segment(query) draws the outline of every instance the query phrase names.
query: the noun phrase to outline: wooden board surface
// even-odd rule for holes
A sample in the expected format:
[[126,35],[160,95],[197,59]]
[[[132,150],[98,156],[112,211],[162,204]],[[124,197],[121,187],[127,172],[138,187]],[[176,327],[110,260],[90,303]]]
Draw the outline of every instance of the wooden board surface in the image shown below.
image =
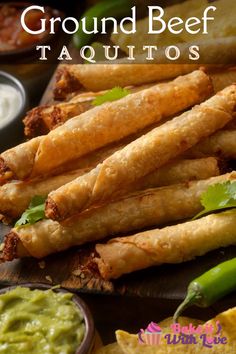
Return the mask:
[[[84,271],[83,265],[86,261],[87,255],[93,250],[93,246],[87,246],[79,248],[74,248],[65,252],[59,253],[45,258],[43,262],[31,258],[27,259],[17,260],[0,265],[0,285],[5,285],[28,282],[42,282],[55,284],[59,284],[68,289],[75,291],[88,293],[115,294],[153,298],[179,300],[183,298],[188,284],[191,280],[205,271],[223,261],[231,258],[236,257],[236,247],[231,247],[214,251],[202,257],[199,257],[192,261],[176,265],[165,265],[141,271],[125,276],[118,280],[113,282],[105,282],[101,279],[88,271]],[[8,231],[7,227],[0,225],[0,234],[3,236]]]

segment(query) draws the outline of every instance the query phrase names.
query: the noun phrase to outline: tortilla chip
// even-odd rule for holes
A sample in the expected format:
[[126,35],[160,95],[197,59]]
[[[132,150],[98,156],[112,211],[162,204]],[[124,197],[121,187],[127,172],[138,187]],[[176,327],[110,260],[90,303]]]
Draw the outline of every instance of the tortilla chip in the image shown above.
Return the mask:
[[234,307],[218,315],[213,319],[208,321],[207,324],[213,324],[213,326],[218,320],[223,328],[223,333],[226,338],[227,336],[228,341],[234,345],[230,348],[234,348],[234,352],[232,349],[232,353],[236,353],[236,307]]
[[[145,345],[140,345],[138,341],[138,335],[133,335],[123,331],[116,331],[116,335],[117,341],[122,350],[124,354],[184,354],[199,354],[197,353],[206,354],[232,354],[236,352],[236,307],[216,316],[214,319],[207,322],[207,324],[213,324],[216,328],[216,322],[219,321],[222,327],[222,333],[220,337],[227,337],[227,343],[223,345],[224,344],[219,344],[215,345],[211,348],[204,347],[202,344],[202,341],[198,341],[198,344],[190,344],[192,345],[184,344],[168,345],[163,339],[160,344],[155,346]],[[158,324],[162,327],[164,334],[167,333],[167,328],[172,323],[171,319],[167,319]],[[185,318],[180,321],[182,325],[190,323],[195,324],[201,324],[201,322],[195,321]]]
[[[205,323],[209,325],[212,324],[215,328],[218,320],[222,327],[221,337],[227,337],[227,343],[214,345],[212,348],[207,348],[202,345],[202,341],[198,341],[198,344],[193,344],[189,345],[185,344],[168,345],[163,339],[159,345],[140,345],[138,341],[138,336],[120,330],[116,331],[117,342],[104,347],[98,350],[95,354],[172,354],[199,354],[197,353],[206,354],[231,354],[236,353],[236,307],[223,312],[212,319]],[[159,323],[159,325],[162,329],[162,340],[165,334],[169,333],[171,324],[173,323],[172,317],[166,319]],[[183,326],[190,324],[190,323],[195,326],[203,324],[201,320],[196,320],[185,317],[181,317],[178,322]]]
[[108,345],[101,348],[94,353],[95,354],[124,354],[124,353],[118,344],[119,343],[114,343],[109,345]]

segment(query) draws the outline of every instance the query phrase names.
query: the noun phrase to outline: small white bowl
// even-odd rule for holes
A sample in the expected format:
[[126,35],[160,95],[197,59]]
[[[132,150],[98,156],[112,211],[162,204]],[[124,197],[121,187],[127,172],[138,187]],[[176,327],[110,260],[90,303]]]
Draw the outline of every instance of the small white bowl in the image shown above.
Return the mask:
[[23,131],[24,131],[23,126],[22,120],[25,115],[28,108],[28,97],[25,89],[21,82],[15,77],[3,71],[0,71],[0,84],[4,84],[9,85],[16,89],[18,92],[20,97],[20,101],[19,106],[16,111],[16,114],[8,119],[3,121],[2,124],[0,121],[0,152],[1,152],[11,147],[16,145],[22,141],[24,136]]

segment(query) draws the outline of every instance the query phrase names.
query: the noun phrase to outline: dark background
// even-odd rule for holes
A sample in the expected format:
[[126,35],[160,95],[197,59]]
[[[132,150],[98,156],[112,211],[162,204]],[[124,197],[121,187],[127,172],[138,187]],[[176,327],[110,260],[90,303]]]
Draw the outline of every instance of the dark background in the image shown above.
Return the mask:
[[[69,0],[42,0],[38,1],[28,0],[27,2],[43,6],[48,5],[52,7],[60,10],[64,12],[68,15],[73,15],[74,17],[77,13],[80,14],[85,10],[85,8],[93,5],[98,2],[103,0],[77,0],[73,1]],[[146,6],[149,5],[158,5],[162,6],[169,5],[181,2],[185,0],[132,0],[133,5],[135,5],[139,7],[140,11],[139,15],[145,14]],[[13,2],[12,0],[6,0],[4,1],[0,1],[0,3]],[[19,3],[23,1],[13,1]],[[113,1],[111,0],[106,0],[109,1]]]
[[[86,5],[86,1],[82,1],[80,0],[76,1],[64,0],[50,0],[34,1],[29,0],[24,2],[40,5],[44,6],[47,5],[60,10],[66,12],[66,14],[71,14],[75,15],[75,10],[80,9],[78,8],[84,9],[85,5]],[[17,3],[21,3],[23,1],[16,1],[7,0],[3,1],[0,1],[0,3],[13,2]]]

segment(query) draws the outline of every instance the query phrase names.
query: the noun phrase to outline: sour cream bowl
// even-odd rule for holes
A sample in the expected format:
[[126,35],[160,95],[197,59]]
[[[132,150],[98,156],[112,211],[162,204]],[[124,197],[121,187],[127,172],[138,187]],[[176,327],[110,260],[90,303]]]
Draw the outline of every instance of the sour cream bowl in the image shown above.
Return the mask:
[[28,105],[28,99],[27,94],[23,86],[20,81],[13,76],[5,72],[0,71],[0,152],[1,152],[21,142],[23,138],[23,128],[22,119],[27,111]]

